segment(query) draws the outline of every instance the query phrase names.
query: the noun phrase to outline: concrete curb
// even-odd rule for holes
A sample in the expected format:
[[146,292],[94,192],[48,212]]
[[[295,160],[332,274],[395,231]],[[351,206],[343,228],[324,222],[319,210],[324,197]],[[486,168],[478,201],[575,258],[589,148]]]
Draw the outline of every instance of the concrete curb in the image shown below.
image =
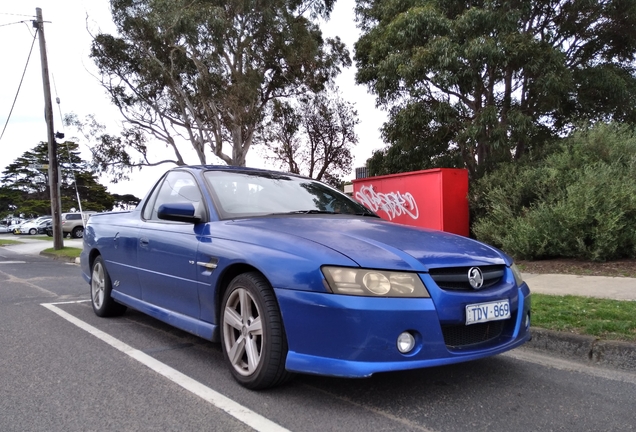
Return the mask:
[[61,261],[78,264],[80,263],[80,261],[79,257],[75,258],[76,257],[70,257],[57,255],[52,253],[45,252],[41,251],[39,255],[56,260]]
[[538,328],[531,328],[532,340],[524,345],[529,348],[550,353],[592,365],[599,365],[631,371],[636,371],[636,344],[627,342],[599,340],[595,337],[555,331]]

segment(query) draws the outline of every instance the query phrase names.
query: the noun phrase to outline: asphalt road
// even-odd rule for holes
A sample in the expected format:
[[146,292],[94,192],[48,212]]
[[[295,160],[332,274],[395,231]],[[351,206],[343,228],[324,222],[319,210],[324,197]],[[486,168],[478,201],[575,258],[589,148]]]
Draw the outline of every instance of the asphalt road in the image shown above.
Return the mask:
[[262,392],[247,391],[234,382],[224,363],[220,346],[184,333],[134,311],[112,320],[95,317],[88,301],[88,286],[80,276],[79,266],[32,255],[17,255],[7,248],[0,249],[0,431],[171,430],[241,431],[245,430],[348,431],[636,431],[636,373],[587,366],[550,357],[523,348],[492,358],[458,365],[398,373],[380,374],[368,379],[351,380],[299,375],[284,387]]

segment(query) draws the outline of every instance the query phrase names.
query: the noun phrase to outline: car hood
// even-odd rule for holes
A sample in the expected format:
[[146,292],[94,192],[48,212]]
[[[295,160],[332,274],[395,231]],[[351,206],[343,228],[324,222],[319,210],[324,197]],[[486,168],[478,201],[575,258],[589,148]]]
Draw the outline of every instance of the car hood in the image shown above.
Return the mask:
[[498,249],[465,237],[434,230],[422,229],[388,222],[380,219],[355,217],[340,215],[303,215],[284,217],[270,217],[236,220],[229,224],[237,226],[266,229],[309,240],[339,252],[357,263],[362,267],[427,271],[432,268],[455,266],[479,266],[493,264],[510,264],[510,259]]

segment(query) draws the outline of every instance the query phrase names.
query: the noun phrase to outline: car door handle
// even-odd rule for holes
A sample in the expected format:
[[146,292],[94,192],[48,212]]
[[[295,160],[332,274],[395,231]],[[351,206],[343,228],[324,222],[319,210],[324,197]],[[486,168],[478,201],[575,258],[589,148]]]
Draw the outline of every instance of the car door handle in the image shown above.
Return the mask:
[[149,243],[149,239],[147,238],[140,238],[139,240],[141,248],[142,247],[147,247]]

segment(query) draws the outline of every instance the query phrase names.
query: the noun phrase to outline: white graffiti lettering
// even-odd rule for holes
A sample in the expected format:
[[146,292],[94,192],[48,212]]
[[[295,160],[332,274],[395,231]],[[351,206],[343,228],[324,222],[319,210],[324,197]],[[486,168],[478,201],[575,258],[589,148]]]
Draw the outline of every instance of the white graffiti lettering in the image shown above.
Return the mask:
[[419,215],[419,211],[415,200],[409,192],[403,194],[399,192],[379,193],[373,190],[373,186],[362,186],[360,191],[356,192],[355,197],[359,202],[376,212],[380,211],[384,211],[390,220],[402,215],[407,215],[414,219],[418,219]]

